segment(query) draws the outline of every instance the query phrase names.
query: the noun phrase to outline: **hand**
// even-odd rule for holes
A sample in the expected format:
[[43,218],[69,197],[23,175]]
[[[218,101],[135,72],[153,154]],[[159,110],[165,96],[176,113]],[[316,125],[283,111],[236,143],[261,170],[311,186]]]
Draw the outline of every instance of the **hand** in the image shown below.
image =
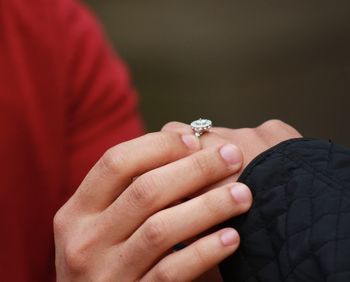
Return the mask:
[[[200,137],[200,142],[203,149],[212,146],[222,144],[226,142],[230,142],[237,145],[243,153],[244,161],[240,171],[229,177],[230,181],[237,180],[241,172],[256,156],[281,142],[289,139],[302,137],[298,131],[289,125],[279,120],[270,120],[254,128],[248,128],[234,129],[215,127],[210,130],[210,133],[205,134]],[[162,132],[176,132],[182,134],[191,134],[192,131],[189,125],[177,122],[170,122],[163,127]]]
[[57,281],[191,281],[233,253],[239,245],[239,236],[235,230],[228,228],[214,232],[199,239],[180,251],[172,252],[172,247],[178,243],[195,236],[225,220],[247,211],[251,204],[252,198],[249,190],[245,185],[232,182],[184,202],[180,200],[238,171],[242,164],[242,155],[238,148],[226,142],[200,150],[199,140],[192,135],[182,135],[175,133],[164,132],[150,134],[119,145],[107,151],[91,170],[70,200],[57,212],[54,221]]
[[[237,180],[242,170],[257,156],[261,153],[279,143],[288,139],[301,137],[300,133],[292,127],[278,120],[270,120],[255,128],[246,128],[238,129],[220,128],[216,127],[211,129],[210,133],[202,135],[199,140],[203,149],[211,146],[218,145],[228,142],[235,144],[242,150],[244,161],[241,170],[235,172],[235,173],[211,186],[194,194],[194,197],[218,187],[220,187],[226,184]],[[162,132],[176,132],[182,134],[191,134],[192,131],[189,125],[177,122],[170,122],[163,127]],[[205,274],[200,281],[222,281],[220,273],[216,267],[215,267]]]

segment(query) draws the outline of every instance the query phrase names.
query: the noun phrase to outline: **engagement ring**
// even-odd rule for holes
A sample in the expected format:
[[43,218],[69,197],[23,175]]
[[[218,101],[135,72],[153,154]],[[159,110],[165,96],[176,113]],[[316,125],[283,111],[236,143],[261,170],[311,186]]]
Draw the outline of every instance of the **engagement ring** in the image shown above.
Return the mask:
[[209,130],[212,126],[212,121],[208,119],[204,119],[200,118],[200,119],[194,121],[190,124],[193,132],[194,132],[195,136],[199,137],[206,132],[210,131]]

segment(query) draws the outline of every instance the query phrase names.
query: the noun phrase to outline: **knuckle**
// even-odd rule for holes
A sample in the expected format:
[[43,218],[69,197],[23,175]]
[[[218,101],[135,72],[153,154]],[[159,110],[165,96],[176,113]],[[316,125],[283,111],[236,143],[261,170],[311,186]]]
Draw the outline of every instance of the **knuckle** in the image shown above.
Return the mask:
[[208,257],[205,253],[203,248],[200,248],[200,245],[198,244],[193,247],[193,258],[195,261],[197,265],[207,265],[208,263]]
[[271,138],[271,136],[277,136],[281,138],[286,138],[286,139],[294,137],[299,137],[301,136],[299,132],[294,128],[290,125],[280,120],[276,119],[272,119],[265,122],[259,126],[255,129],[255,133],[260,137],[267,138]]
[[87,269],[88,265],[88,261],[87,248],[85,244],[74,242],[74,243],[68,244],[67,245],[64,250],[64,255],[65,263],[68,268],[71,272],[76,273],[82,272]]
[[101,237],[100,235],[101,233],[95,230],[86,233],[86,229],[82,229],[78,231],[71,233],[69,237],[64,243],[61,248],[64,261],[65,265],[70,272],[75,273],[84,273],[89,269],[90,261],[94,259],[93,255],[96,250],[97,243],[98,243]]
[[276,119],[272,119],[270,120],[269,120],[260,125],[259,128],[262,128],[270,130],[272,129],[272,130],[284,128],[288,126],[287,124],[280,120]]
[[202,197],[202,202],[203,210],[207,211],[208,215],[211,217],[215,218],[219,218],[221,217],[221,215],[226,211],[222,208],[225,207],[224,203],[221,203],[216,199],[210,196],[216,194],[210,192],[205,194]]
[[166,242],[167,235],[166,234],[166,229],[164,221],[159,217],[153,216],[147,220],[144,226],[143,235],[146,245],[152,248],[155,247],[159,248],[161,246]]
[[155,133],[149,133],[148,135],[152,140],[152,142],[155,149],[156,147],[158,151],[171,153],[174,149],[175,148],[174,143],[178,144],[179,137],[177,133],[171,132],[159,132]]
[[179,122],[173,121],[167,123],[162,127],[161,131],[164,132],[175,132],[184,133],[188,132],[188,125]]
[[67,232],[67,230],[71,228],[72,224],[71,224],[74,219],[73,215],[69,206],[69,201],[59,209],[56,213],[53,218],[53,227],[55,235],[65,235],[63,234]]
[[155,281],[160,282],[177,282],[178,280],[171,270],[170,269],[165,263],[161,263],[163,264],[159,264],[155,269]]
[[129,189],[129,202],[133,204],[137,207],[149,207],[153,204],[156,199],[156,196],[155,187],[157,187],[157,183],[156,178],[151,175],[150,173],[146,173],[146,174],[137,178]]
[[65,230],[66,222],[67,221],[63,211],[60,209],[55,215],[53,219],[53,225],[55,235],[60,234]]
[[123,168],[125,163],[124,161],[123,154],[119,145],[117,146],[109,149],[105,152],[100,160],[100,163],[102,167],[105,171],[115,173],[119,173]]
[[191,164],[194,169],[199,172],[200,175],[205,177],[211,175],[214,171],[213,162],[213,158],[209,158],[209,157],[205,155],[195,154],[190,157],[192,164]]
[[178,127],[178,122],[172,121],[171,122],[167,122],[162,128],[161,131],[172,131],[177,129]]

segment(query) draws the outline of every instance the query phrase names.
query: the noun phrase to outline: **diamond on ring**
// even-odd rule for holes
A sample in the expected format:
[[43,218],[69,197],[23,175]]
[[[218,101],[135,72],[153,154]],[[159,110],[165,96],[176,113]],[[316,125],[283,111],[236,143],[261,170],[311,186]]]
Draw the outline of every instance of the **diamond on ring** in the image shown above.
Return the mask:
[[195,135],[195,136],[199,137],[204,133],[209,131],[209,130],[212,126],[212,121],[208,119],[204,119],[200,118],[200,119],[194,121],[190,124],[193,131]]

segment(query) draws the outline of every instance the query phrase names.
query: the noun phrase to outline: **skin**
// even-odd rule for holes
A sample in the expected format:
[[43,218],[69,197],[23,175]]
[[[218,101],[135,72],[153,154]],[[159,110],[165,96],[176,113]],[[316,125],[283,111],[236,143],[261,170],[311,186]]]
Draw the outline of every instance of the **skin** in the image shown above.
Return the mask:
[[[254,128],[250,128],[232,129],[215,127],[210,130],[210,133],[202,135],[200,138],[201,148],[206,148],[211,146],[228,142],[234,143],[242,150],[244,158],[241,169],[236,173],[220,181],[215,184],[200,191],[192,196],[197,196],[210,190],[225,184],[233,180],[236,181],[244,169],[255,157],[272,147],[283,141],[293,138],[299,138],[303,136],[295,129],[289,125],[279,120],[270,120]],[[196,282],[223,282],[217,265],[196,279]],[[180,134],[187,134],[191,132],[191,128],[186,124],[177,122],[170,122],[162,128],[162,132],[176,132]]]
[[[233,130],[221,128],[212,129],[211,133],[203,135],[200,139],[194,137],[188,125],[177,123],[169,123],[160,132],[148,134],[144,136],[121,144],[109,149],[90,171],[76,192],[70,199],[57,213],[54,219],[57,281],[192,281],[198,278],[202,281],[214,281],[219,278],[211,269],[225,258],[233,253],[239,245],[239,235],[235,230],[228,228],[198,235],[224,221],[247,211],[252,203],[252,196],[249,189],[243,184],[235,182],[243,167],[260,152],[283,140],[300,136],[296,131],[287,125],[268,123],[254,129]],[[195,237],[186,248],[176,252],[171,252],[173,245]]]
[[[236,181],[243,170],[253,159],[263,152],[283,141],[294,138],[300,138],[302,136],[296,129],[280,120],[269,120],[254,128],[248,128],[232,129],[219,127],[215,127],[211,129],[209,134],[203,134],[200,139],[201,148],[208,148],[208,147],[229,142],[239,147],[243,155],[243,164],[240,170],[229,178],[224,179],[216,184],[228,183],[226,181]],[[169,122],[162,129],[163,132],[176,132],[180,134],[190,134],[192,131],[190,127],[186,124],[178,122]]]

